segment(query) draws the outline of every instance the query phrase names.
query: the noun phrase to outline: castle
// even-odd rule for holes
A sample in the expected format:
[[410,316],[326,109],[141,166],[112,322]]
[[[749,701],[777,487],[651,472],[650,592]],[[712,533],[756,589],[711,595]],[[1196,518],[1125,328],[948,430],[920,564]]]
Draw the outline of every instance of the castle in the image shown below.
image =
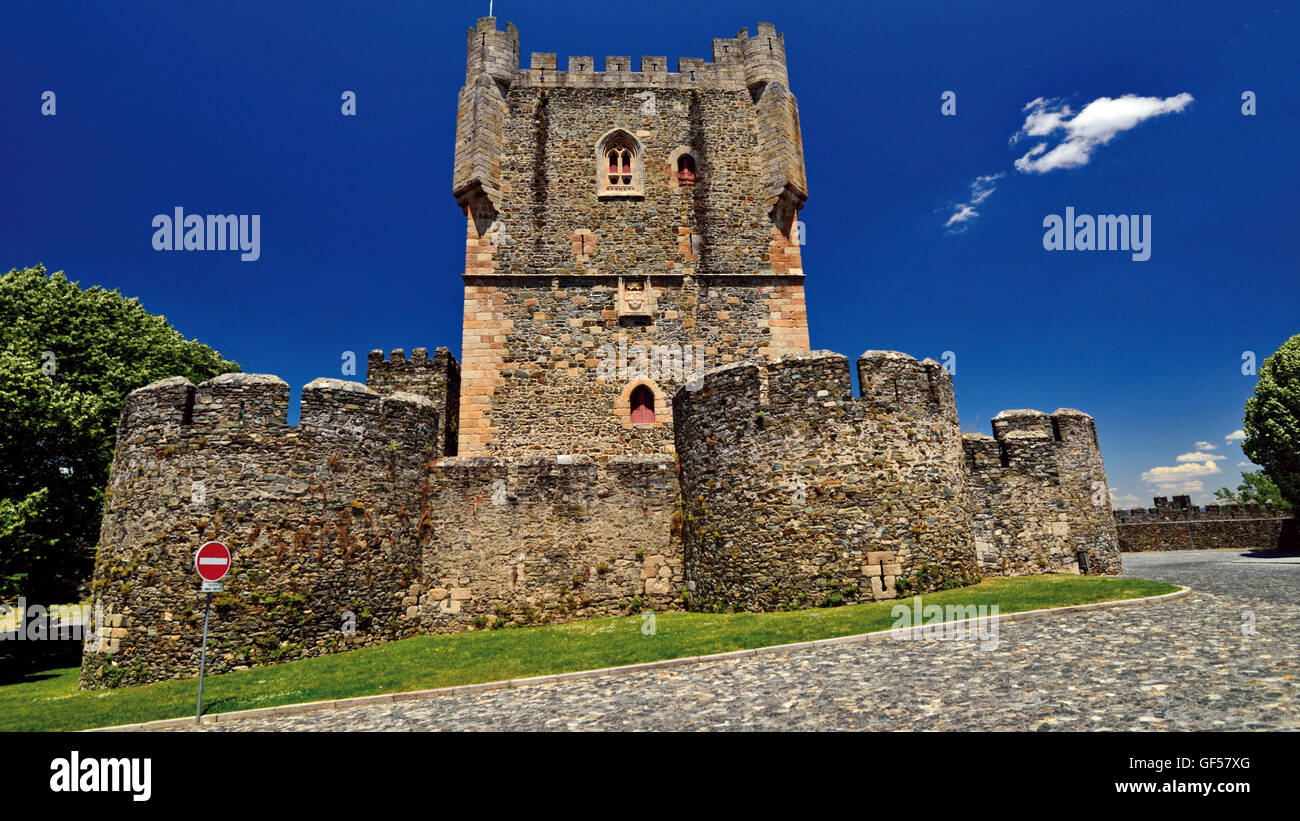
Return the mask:
[[571,57],[561,72],[554,54],[535,53],[521,70],[517,28],[484,17],[468,32],[466,81],[458,101],[453,191],[467,224],[462,363],[447,348],[370,353],[366,384],[318,378],[303,389],[300,425],[287,426],[289,387],[274,375],[225,374],[196,386],[176,376],[132,392],[122,411],[92,588],[101,620],[83,652],[82,686],[97,687],[195,675],[202,606],[191,564],[196,545],[219,538],[235,555],[225,591],[215,598],[209,664],[215,671],[331,652],[409,636],[661,609],[758,610],[851,603],[962,585],[990,575],[1119,572],[1119,551],[1093,419],[1077,411],[1006,411],[993,419],[993,437],[960,433],[951,377],[937,362],[870,350],[856,361],[860,395],[854,396],[847,358],[810,348],[797,218],[807,194],[797,101],[789,89],[783,39],[769,23],[713,43],[712,61],[643,56],[636,72],[629,57]]

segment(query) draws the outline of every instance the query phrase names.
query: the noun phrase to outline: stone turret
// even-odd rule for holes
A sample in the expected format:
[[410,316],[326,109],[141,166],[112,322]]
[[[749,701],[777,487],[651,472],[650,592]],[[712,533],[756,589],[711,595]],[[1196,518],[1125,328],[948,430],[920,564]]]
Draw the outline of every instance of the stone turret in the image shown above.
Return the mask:
[[964,466],[951,379],[938,364],[894,352],[869,351],[857,360],[863,396],[853,397],[847,358],[827,351],[786,355],[771,364],[743,363],[706,372],[702,389],[676,393],[674,410],[685,522],[683,533],[688,586],[694,604],[707,608],[719,603],[745,609],[775,609],[787,606],[891,598],[900,590],[922,590],[971,581],[975,576]]

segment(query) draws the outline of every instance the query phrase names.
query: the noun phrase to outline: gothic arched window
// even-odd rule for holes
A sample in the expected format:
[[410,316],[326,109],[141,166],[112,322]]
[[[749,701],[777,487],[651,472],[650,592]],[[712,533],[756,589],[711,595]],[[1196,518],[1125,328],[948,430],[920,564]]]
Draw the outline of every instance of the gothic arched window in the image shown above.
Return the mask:
[[647,385],[638,385],[632,392],[629,398],[631,407],[630,422],[634,424],[651,424],[655,423],[654,394]]
[[598,194],[605,196],[643,196],[642,173],[643,160],[641,145],[625,130],[617,129],[604,136],[597,147],[597,168]]

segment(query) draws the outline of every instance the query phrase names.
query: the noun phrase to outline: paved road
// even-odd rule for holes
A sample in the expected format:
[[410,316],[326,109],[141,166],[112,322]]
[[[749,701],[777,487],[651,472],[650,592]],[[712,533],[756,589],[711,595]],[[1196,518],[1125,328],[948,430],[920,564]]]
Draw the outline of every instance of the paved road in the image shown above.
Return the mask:
[[[1242,730],[1300,728],[1300,559],[1259,559],[1234,551],[1189,551],[1125,555],[1125,575],[1190,585],[1198,593],[1167,603],[1111,609],[1002,624],[996,649],[980,649],[978,641],[904,641],[834,646],[621,675],[343,710],[216,723],[203,731],[258,730],[995,730],[1105,729]],[[1242,635],[1247,618],[1254,619],[1254,635]]]

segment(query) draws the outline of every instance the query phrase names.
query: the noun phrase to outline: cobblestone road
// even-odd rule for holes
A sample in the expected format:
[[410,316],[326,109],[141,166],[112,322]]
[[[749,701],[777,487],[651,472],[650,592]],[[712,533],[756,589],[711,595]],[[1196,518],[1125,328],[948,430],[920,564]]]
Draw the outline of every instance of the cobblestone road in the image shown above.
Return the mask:
[[[1002,624],[997,649],[982,651],[976,641],[899,641],[834,646],[626,674],[391,704],[217,723],[203,731],[292,730],[989,730],[1112,729],[1234,730],[1300,728],[1300,559],[1261,559],[1233,551],[1126,554],[1125,575],[1190,585],[1196,594],[1158,605],[1126,607]],[[1255,635],[1242,635],[1247,613],[1253,614]]]

